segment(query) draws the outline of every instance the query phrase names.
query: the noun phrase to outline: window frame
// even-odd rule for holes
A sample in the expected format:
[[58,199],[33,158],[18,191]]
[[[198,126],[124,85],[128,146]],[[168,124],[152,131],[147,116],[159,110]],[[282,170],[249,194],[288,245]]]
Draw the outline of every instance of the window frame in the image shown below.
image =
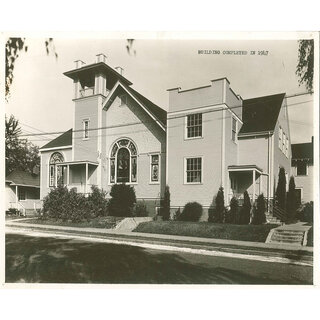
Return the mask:
[[[185,118],[185,129],[184,127],[185,135],[184,133],[185,140],[199,139],[203,138],[203,113],[199,112],[195,113],[191,113],[186,115]],[[188,127],[188,118],[192,116],[196,116],[197,115],[201,115],[201,125],[193,125],[193,128],[198,127],[202,128],[201,129],[201,135],[198,136],[188,137],[188,128],[191,127],[191,126]]]
[[[150,175],[149,184],[160,184],[161,176],[161,155],[158,151],[157,153],[150,153],[149,156],[150,157],[149,161],[150,165],[149,164],[150,170]],[[157,181],[153,181],[152,178],[152,156],[158,156],[158,179]]]
[[297,177],[301,177],[308,176],[308,162],[304,161],[300,161],[300,162],[305,163],[306,169],[306,174],[298,174],[298,165],[299,161],[297,161],[296,166],[296,175]]
[[[184,157],[184,184],[187,185],[202,185],[203,183],[203,156],[186,156],[188,157]],[[188,159],[201,159],[201,168],[200,177],[201,181],[199,182],[188,182],[187,179],[187,163]]]
[[[125,137],[124,137],[117,140],[112,144],[109,155],[108,172],[109,170],[108,185],[112,185],[120,183],[124,183],[129,185],[133,185],[138,184],[138,150],[135,143],[130,139]],[[128,150],[130,156],[129,157],[129,182],[118,182],[117,179],[118,156],[118,153],[121,148],[124,148]],[[136,175],[135,173],[136,178],[134,182],[132,179],[132,159],[135,158],[136,164]],[[113,160],[114,162],[114,180],[112,183],[111,179],[112,175],[111,174],[111,164]],[[134,155],[129,147],[131,143],[134,147],[135,153]],[[124,140],[128,140],[127,144],[125,145],[120,145],[119,143]],[[113,149],[117,144],[117,149],[115,153],[113,157],[112,154]]]
[[[65,156],[62,152],[58,151],[54,151],[50,156],[49,158],[48,169],[48,178],[49,176],[48,183],[48,187],[51,188],[57,187],[57,164],[63,163],[65,160]],[[58,157],[60,157],[60,161],[51,162],[53,157],[56,153]],[[51,168],[53,168],[53,176],[52,178],[51,175]],[[52,179],[53,177],[53,182],[52,183]],[[58,156],[59,154],[60,156]]]
[[[237,144],[237,134],[238,122],[236,118],[232,116],[231,117],[231,140],[235,143]],[[233,128],[233,123],[235,123],[235,131]],[[235,137],[233,140],[233,134],[234,132],[234,137]]]
[[[90,137],[89,133],[90,129],[89,128],[90,124],[90,120],[91,119],[87,118],[82,120],[83,126],[83,140],[89,140],[89,135]],[[86,122],[88,125],[87,130],[86,127]],[[87,133],[87,137],[86,135]]]
[[281,151],[282,149],[282,142],[283,134],[283,130],[281,126],[279,126],[278,142],[278,146]]
[[[23,187],[21,188],[22,187],[18,188],[18,201],[25,201],[26,199],[26,191]],[[22,200],[21,195],[23,195],[23,199]]]

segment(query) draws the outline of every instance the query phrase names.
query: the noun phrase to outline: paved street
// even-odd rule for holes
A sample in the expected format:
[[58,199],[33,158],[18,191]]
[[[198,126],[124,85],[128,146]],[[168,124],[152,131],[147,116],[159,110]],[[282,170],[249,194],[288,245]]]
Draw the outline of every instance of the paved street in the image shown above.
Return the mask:
[[179,252],[172,252],[148,249],[131,246],[82,241],[73,239],[65,239],[50,237],[37,237],[18,234],[6,234],[6,283],[16,282],[39,283],[130,283],[177,284],[312,284],[312,267],[271,262],[256,261],[226,257],[207,256],[203,255]]

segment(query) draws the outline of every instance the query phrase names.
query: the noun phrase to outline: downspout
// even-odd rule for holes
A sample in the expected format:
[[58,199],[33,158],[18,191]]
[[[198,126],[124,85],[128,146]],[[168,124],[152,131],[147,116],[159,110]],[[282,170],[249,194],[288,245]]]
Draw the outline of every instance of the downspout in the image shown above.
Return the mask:
[[[221,152],[221,185],[224,189],[225,187],[225,114],[226,96],[226,92],[227,88],[226,79],[224,79],[223,92],[223,100],[222,119],[222,133]],[[225,198],[225,202],[227,201],[226,194],[226,189],[224,193]]]

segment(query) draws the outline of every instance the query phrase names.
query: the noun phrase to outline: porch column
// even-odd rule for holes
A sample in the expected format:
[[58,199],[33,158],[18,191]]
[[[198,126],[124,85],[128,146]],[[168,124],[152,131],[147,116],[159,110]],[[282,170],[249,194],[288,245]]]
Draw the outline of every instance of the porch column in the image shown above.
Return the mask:
[[87,189],[88,177],[88,163],[86,163],[85,166],[86,170],[85,177],[85,193],[87,193]]
[[256,177],[256,173],[254,169],[253,171],[253,203],[254,205],[256,190],[255,191],[256,184],[255,183]]
[[18,207],[18,188],[17,184],[15,188],[16,190],[16,210]]
[[70,167],[68,163],[67,168],[67,186],[69,186],[69,173]]

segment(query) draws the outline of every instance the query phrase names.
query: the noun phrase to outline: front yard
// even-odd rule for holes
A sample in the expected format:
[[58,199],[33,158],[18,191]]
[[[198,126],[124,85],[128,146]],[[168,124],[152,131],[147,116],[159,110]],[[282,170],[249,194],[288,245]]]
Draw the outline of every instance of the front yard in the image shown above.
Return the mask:
[[150,222],[145,222],[140,224],[132,231],[135,232],[161,234],[173,235],[188,236],[209,238],[222,239],[246,241],[261,242],[265,242],[270,230],[278,226],[270,224],[258,225],[243,225],[225,224],[202,222],[160,221],[152,221]]
[[58,220],[48,218],[46,219],[41,218],[22,220],[18,222],[46,225],[67,226],[73,227],[92,228],[101,228],[110,229],[115,227],[123,218],[119,217],[108,216],[106,217],[98,217],[93,219],[89,221],[85,221],[77,222]]

